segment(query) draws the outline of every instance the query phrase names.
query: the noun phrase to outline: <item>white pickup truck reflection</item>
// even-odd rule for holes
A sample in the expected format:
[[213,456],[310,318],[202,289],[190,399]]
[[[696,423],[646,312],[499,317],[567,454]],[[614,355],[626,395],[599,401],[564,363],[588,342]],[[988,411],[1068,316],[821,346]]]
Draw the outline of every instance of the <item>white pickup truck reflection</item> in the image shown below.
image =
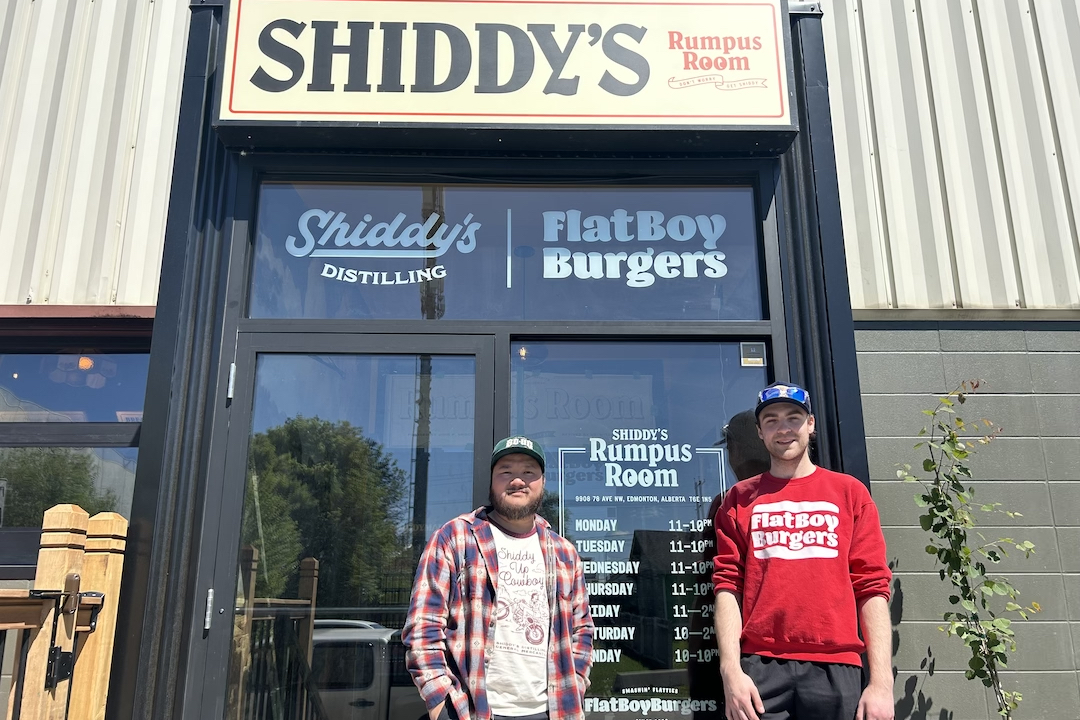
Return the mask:
[[405,652],[400,631],[386,628],[376,623],[362,620],[316,619],[314,625],[311,673],[328,720],[427,720],[426,708],[405,667]]

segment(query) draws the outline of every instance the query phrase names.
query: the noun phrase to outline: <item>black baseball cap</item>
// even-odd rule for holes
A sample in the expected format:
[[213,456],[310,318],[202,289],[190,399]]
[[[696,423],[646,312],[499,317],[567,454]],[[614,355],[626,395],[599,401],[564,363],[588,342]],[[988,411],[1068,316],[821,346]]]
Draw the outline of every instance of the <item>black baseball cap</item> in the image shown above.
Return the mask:
[[491,460],[492,469],[498,460],[504,456],[517,453],[528,455],[539,463],[541,471],[545,471],[545,457],[543,448],[539,443],[524,436],[512,436],[500,440],[493,449]]

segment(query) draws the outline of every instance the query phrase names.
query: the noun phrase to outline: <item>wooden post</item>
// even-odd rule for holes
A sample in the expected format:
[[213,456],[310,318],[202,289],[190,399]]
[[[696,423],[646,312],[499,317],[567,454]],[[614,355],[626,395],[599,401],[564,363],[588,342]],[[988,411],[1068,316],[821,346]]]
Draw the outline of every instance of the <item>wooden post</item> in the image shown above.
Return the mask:
[[8,690],[5,719],[16,717],[16,706],[17,690],[22,672],[22,655],[21,651],[24,634],[31,631],[25,629],[19,630],[12,629],[2,632],[7,632],[6,643],[13,643],[14,651],[14,660],[11,670],[11,685]]
[[95,632],[81,634],[76,656],[76,668],[72,681],[68,720],[104,720],[110,673],[128,522],[122,515],[112,512],[98,514],[89,519],[87,540],[83,563],[82,590],[104,593],[104,603],[98,614]]
[[314,623],[317,600],[317,593],[319,569],[319,561],[311,556],[301,561],[298,588],[298,598],[309,601],[308,609],[304,618],[300,620],[298,631],[299,646],[309,668],[312,660]]
[[[313,557],[303,558],[300,564],[300,573],[298,585],[298,599],[309,601],[302,617],[298,621],[298,639],[299,651],[307,669],[310,670],[313,654],[313,636],[317,597],[319,566],[319,561]],[[300,688],[297,694],[298,703],[297,716],[303,720],[308,720],[307,688]]]
[[248,691],[248,678],[251,662],[252,622],[259,557],[258,549],[251,545],[246,545],[241,548],[239,574],[242,596],[236,598],[236,604],[243,608],[243,614],[234,614],[232,621],[234,625],[231,658],[231,664],[227,694],[226,718],[237,720],[243,718],[246,698]]
[[[64,652],[73,652],[78,601],[69,599],[59,607],[51,603],[43,604],[41,620],[37,629],[31,631],[30,645],[22,677],[20,720],[65,720],[70,680],[59,681],[54,688],[46,689],[45,684],[50,648],[53,642]],[[88,513],[76,505],[63,504],[55,506],[44,513],[42,532],[34,585],[35,590],[57,591],[74,589],[78,593],[78,580],[81,573],[89,519]],[[53,621],[57,620],[55,638],[53,634]]]

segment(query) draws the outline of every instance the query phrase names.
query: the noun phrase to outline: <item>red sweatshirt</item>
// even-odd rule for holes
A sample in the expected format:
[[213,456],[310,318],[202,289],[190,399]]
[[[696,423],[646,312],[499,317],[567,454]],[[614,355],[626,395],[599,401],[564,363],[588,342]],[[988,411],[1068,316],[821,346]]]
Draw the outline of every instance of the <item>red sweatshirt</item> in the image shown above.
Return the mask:
[[853,477],[818,468],[809,476],[784,481],[767,473],[738,483],[729,490],[716,516],[717,551],[713,579],[715,592],[724,590],[742,595],[742,653],[797,660],[839,663],[860,666],[864,645],[858,635],[857,602],[873,596],[889,597],[891,576],[877,510],[865,486]]

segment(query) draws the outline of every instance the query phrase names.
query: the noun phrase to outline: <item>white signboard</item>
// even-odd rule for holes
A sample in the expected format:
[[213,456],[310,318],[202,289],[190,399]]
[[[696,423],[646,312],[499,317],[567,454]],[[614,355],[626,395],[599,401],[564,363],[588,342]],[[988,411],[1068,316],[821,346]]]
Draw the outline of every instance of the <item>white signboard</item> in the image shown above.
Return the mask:
[[781,0],[741,2],[570,2],[558,0],[233,0],[230,7],[219,120],[244,122],[313,122],[576,126],[791,126],[787,62]]

